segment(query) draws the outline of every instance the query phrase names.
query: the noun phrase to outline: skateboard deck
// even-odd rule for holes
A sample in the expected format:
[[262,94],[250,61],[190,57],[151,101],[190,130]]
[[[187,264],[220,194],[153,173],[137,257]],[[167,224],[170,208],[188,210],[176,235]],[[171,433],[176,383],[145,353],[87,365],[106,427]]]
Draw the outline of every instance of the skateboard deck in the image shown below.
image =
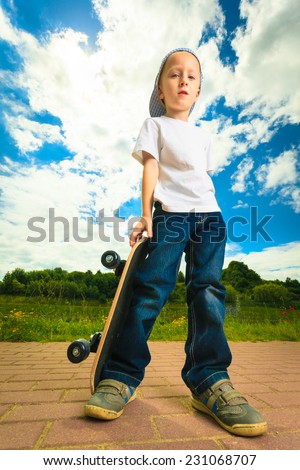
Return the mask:
[[115,342],[119,336],[123,325],[127,315],[133,292],[132,287],[132,281],[136,271],[141,262],[146,258],[148,249],[147,238],[143,237],[132,247],[122,272],[114,298],[105,324],[92,366],[90,378],[90,385],[92,394],[93,394],[101,378],[102,370],[105,363],[108,360]]

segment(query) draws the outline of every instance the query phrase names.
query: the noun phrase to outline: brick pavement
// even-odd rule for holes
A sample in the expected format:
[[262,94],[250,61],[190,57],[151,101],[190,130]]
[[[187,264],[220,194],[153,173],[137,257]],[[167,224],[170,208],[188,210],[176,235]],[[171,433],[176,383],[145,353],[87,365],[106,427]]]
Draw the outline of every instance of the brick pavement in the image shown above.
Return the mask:
[[243,392],[252,404],[258,407],[268,421],[268,434],[254,438],[241,438],[232,435],[223,430],[209,417],[193,410],[190,405],[189,392],[180,378],[180,370],[184,359],[183,342],[149,342],[153,360],[147,369],[146,377],[138,392],[138,399],[129,405],[122,416],[116,421],[102,422],[83,416],[83,405],[89,397],[89,375],[93,354],[81,364],[76,365],[69,363],[66,357],[67,343],[0,343],[1,362],[0,373],[0,449],[143,449],[253,450],[270,449],[300,450],[300,343],[286,342],[251,343],[230,343],[234,359],[229,373],[237,389]]

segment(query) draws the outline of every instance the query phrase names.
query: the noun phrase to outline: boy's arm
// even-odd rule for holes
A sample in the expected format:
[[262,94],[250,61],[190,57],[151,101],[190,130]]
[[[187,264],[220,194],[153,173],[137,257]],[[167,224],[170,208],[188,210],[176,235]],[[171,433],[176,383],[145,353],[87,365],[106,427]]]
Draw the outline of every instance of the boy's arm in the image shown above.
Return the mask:
[[154,191],[157,182],[159,170],[157,160],[150,154],[146,152],[143,152],[143,159],[144,165],[142,183],[142,216],[139,222],[135,226],[130,236],[130,244],[132,247],[141,236],[144,231],[146,231],[149,238],[153,237],[152,236],[152,210]]
[[149,153],[143,152],[144,162],[143,176],[142,183],[142,217],[146,219],[152,219],[152,210],[154,191],[157,182],[158,176],[158,164],[157,160],[153,157]]

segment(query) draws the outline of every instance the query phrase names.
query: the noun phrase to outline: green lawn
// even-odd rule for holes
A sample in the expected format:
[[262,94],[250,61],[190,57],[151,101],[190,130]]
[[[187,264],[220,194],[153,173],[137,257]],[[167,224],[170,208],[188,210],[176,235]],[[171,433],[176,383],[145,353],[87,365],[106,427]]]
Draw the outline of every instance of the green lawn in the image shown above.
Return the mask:
[[[80,338],[89,338],[92,333],[102,330],[111,304],[100,304],[96,301],[69,301],[58,299],[50,299],[44,298],[7,296],[1,295],[0,300],[0,341],[39,341],[43,342],[56,341],[70,341]],[[258,305],[248,306],[242,304],[237,306],[227,305],[227,314],[225,322],[225,330],[229,341],[272,341],[276,340],[291,341],[300,341],[300,319],[299,310],[289,309],[285,311],[281,308],[269,307],[265,305],[257,306]],[[156,323],[151,336],[151,340],[185,340],[187,332],[186,309],[185,304],[168,303],[161,313]]]

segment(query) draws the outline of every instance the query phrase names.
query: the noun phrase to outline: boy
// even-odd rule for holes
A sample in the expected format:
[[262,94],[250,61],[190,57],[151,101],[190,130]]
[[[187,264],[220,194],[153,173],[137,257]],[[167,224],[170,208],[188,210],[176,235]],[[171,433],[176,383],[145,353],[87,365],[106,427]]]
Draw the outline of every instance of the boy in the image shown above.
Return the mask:
[[[129,238],[131,247],[145,230],[149,238],[149,254],[135,276],[134,294],[126,322],[111,358],[104,367],[102,378],[94,394],[85,406],[86,415],[105,420],[114,419],[122,415],[125,405],[136,398],[136,388],[144,377],[145,368],[151,359],[147,343],[154,323],[175,285],[182,255],[185,253],[188,314],[188,335],[185,346],[186,359],[182,372],[182,378],[192,393],[192,404],[194,408],[211,416],[225,429],[240,436],[256,436],[265,432],[268,426],[258,411],[251,407],[230,382],[227,370],[231,362],[231,354],[224,332],[225,302],[225,287],[220,283],[226,240],[226,228],[216,198],[213,184],[208,174],[212,169],[209,136],[200,128],[189,123],[188,118],[200,94],[201,82],[201,65],[196,55],[190,49],[180,48],[172,51],[165,57],[161,65],[150,101],[150,118],[146,119],[142,127],[132,155],[143,164],[142,195],[142,216]],[[152,217],[153,201],[155,209]]]

